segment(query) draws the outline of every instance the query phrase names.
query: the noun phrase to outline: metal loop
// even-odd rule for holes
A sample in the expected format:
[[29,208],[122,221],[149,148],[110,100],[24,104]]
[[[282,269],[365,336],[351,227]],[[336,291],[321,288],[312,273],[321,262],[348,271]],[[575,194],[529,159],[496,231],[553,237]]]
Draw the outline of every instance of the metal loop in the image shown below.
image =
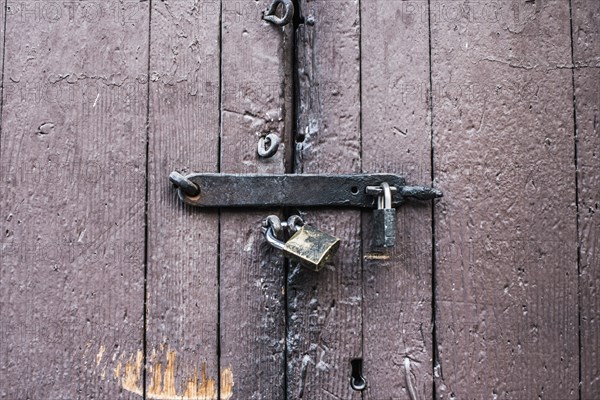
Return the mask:
[[268,243],[272,246],[280,250],[283,250],[285,245],[284,244],[284,243],[276,238],[273,232],[273,226],[269,226],[266,230],[265,233],[265,237]]
[[366,381],[362,376],[359,378],[351,377],[351,388],[356,391],[363,391],[366,387]]
[[382,187],[383,192],[378,198],[378,208],[381,209],[387,209],[392,208],[392,192],[390,187],[388,183],[386,182],[382,182],[380,186]]
[[272,133],[264,137],[259,138],[257,150],[258,154],[261,158],[267,158],[271,157],[276,153],[281,142],[281,138],[276,134]]
[[279,235],[283,229],[283,227],[280,218],[275,215],[269,215],[269,216],[264,219],[266,220],[263,220],[263,227],[274,230],[273,231],[275,236],[279,236]]
[[[278,26],[284,26],[288,24],[292,19],[295,11],[293,1],[291,0],[273,0],[271,4],[265,12],[263,16],[263,19],[272,23]],[[283,4],[284,8],[283,16],[281,18],[275,15],[277,9],[280,4]]]
[[[383,189],[381,185],[377,186],[367,186],[365,190],[365,193],[372,196],[379,196],[383,194]],[[397,192],[398,190],[396,186],[390,186],[390,191],[391,189],[392,194]],[[404,190],[404,189],[405,188],[401,189]]]
[[293,215],[289,217],[287,221],[287,225],[288,231],[292,234],[296,233],[298,230],[298,225],[303,226],[305,222],[304,221],[299,215]]
[[177,187],[185,194],[192,197],[196,196],[200,194],[200,188],[194,183],[189,179],[178,172],[173,170],[169,176],[170,181]]

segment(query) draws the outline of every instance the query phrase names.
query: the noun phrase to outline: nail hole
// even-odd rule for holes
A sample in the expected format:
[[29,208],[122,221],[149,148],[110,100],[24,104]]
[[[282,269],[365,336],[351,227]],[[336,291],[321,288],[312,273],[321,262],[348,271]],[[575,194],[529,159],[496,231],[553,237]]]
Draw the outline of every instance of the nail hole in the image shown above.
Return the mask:
[[353,359],[351,362],[351,386],[353,390],[358,391],[363,391],[366,387],[366,381],[363,375],[363,359]]
[[358,194],[359,190],[357,186],[353,186],[351,189],[351,193],[355,195]]

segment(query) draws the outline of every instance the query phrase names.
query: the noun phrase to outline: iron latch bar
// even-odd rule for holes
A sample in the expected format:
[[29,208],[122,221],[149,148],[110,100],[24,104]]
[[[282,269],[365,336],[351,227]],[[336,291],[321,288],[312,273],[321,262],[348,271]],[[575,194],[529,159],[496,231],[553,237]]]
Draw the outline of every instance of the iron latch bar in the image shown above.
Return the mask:
[[259,208],[283,206],[310,207],[347,207],[374,208],[382,183],[387,182],[392,190],[392,204],[395,208],[409,198],[420,200],[428,200],[441,197],[442,193],[433,187],[407,186],[404,177],[394,174],[231,174],[197,173],[184,176],[177,172],[172,172],[170,179],[178,189],[178,195],[183,202],[196,207],[244,207]]

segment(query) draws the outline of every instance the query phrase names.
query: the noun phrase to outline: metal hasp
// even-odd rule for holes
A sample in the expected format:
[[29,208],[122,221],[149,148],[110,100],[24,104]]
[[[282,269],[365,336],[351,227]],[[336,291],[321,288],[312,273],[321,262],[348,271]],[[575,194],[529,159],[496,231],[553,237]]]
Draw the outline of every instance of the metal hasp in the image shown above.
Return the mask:
[[324,174],[250,174],[246,175],[232,174],[197,173],[184,176],[177,172],[172,172],[169,179],[178,189],[178,195],[183,202],[193,206],[209,208],[223,207],[260,208],[283,206],[310,207],[344,207],[375,208],[378,195],[383,194],[382,183],[386,183],[390,186],[391,196],[391,207],[397,207],[408,199],[429,200],[441,197],[442,193],[437,189],[429,187],[407,186],[404,177],[394,174],[348,174],[344,175]]

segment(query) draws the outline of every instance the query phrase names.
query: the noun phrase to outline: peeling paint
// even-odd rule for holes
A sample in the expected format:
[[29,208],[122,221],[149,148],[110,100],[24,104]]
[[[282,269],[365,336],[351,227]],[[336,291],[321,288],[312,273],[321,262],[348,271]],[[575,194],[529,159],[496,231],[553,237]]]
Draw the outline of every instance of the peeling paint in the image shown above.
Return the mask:
[[206,372],[206,365],[204,362],[202,365],[201,377],[201,381],[199,386],[198,383],[198,377],[197,370],[194,371],[194,377],[188,381],[185,391],[183,395],[188,398],[216,398],[217,391],[216,387],[216,383],[214,379],[207,379]]
[[142,380],[141,377],[143,356],[142,351],[138,350],[135,361],[135,363],[132,363],[133,359],[133,355],[131,355],[125,365],[124,375],[121,381],[122,388],[134,394],[142,395],[142,390],[139,386]]
[[[176,388],[176,364],[177,352],[167,347],[166,352],[166,366],[158,360],[156,349],[151,352],[147,368],[150,381],[146,394],[146,398],[152,400],[216,400],[218,396],[218,391],[216,379],[207,376],[206,363],[202,362],[200,376],[196,367],[191,376],[183,380],[180,393]],[[120,380],[121,386],[127,391],[141,396],[143,391],[141,387],[143,370],[142,366],[143,358],[142,352],[138,351],[134,362],[132,354],[126,363],[124,373],[120,359],[114,371],[114,377]],[[226,400],[232,398],[234,385],[232,370],[230,366],[221,371],[221,399]],[[164,346],[159,349],[159,354],[164,352]]]
[[105,349],[104,345],[101,345],[99,351],[96,356],[96,365],[97,367],[100,363],[102,359]]
[[392,257],[388,254],[376,253],[367,253],[364,257],[365,260],[388,260]]
[[121,371],[122,365],[120,360],[114,370],[114,377],[115,379],[119,379],[120,375],[121,375]]
[[85,348],[82,355],[82,359],[87,359],[89,356],[89,352],[92,347],[92,343],[91,342],[87,342],[85,346]]
[[221,373],[220,379],[221,385],[221,399],[230,399],[233,394],[233,389],[234,385],[232,369],[230,365],[229,367],[224,369]]

